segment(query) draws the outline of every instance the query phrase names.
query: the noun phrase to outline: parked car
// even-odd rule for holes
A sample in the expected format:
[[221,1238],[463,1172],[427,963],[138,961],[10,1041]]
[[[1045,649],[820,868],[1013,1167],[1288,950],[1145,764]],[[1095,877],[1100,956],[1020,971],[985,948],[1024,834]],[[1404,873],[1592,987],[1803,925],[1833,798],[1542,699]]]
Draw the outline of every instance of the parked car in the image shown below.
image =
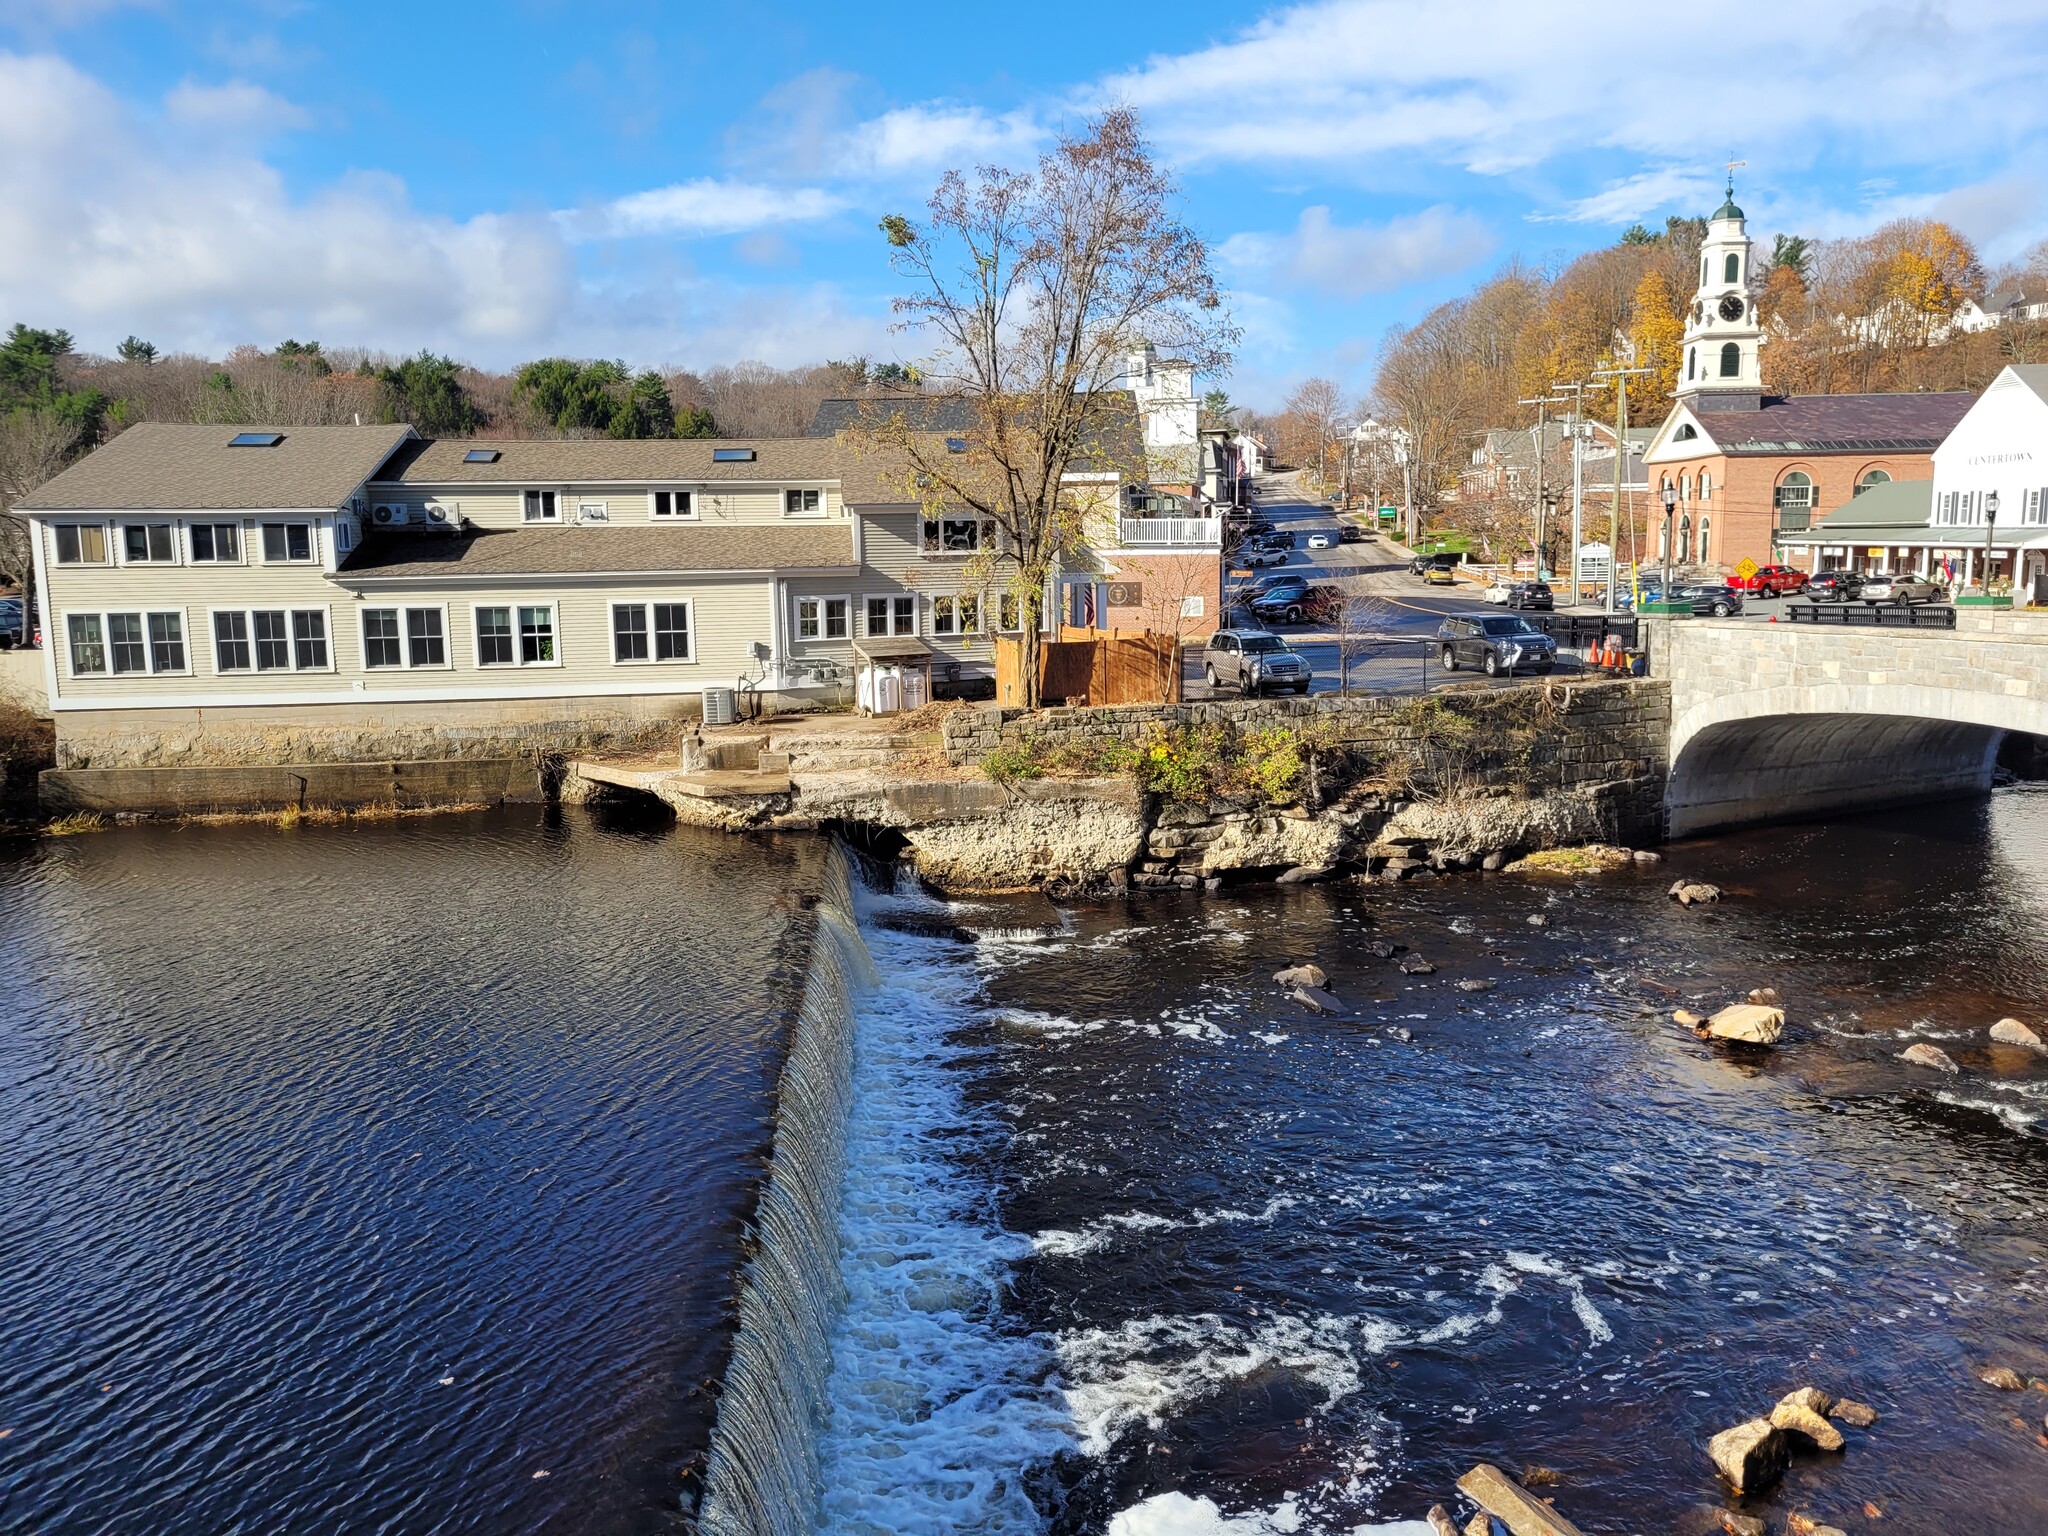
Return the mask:
[[1814,602],[1844,602],[1854,600],[1860,596],[1865,580],[1861,573],[1844,570],[1829,570],[1813,573],[1802,595]]
[[1410,560],[1408,567],[1409,573],[1417,578],[1421,578],[1435,557],[1427,554],[1416,556]]
[[1368,541],[1374,538],[1374,534],[1364,527],[1354,523],[1346,523],[1340,526],[1339,539],[1341,543],[1355,543]]
[[1306,592],[1309,584],[1306,576],[1299,573],[1282,573],[1259,578],[1246,584],[1235,592],[1232,599],[1239,604],[1246,605],[1271,595],[1290,593],[1297,598]]
[[1246,547],[1240,554],[1241,564],[1256,569],[1284,564],[1288,557],[1288,550],[1266,544],[1257,544]]
[[1509,674],[1524,668],[1538,672],[1548,672],[1556,665],[1557,643],[1518,615],[1484,615],[1471,617],[1453,616],[1444,620],[1437,631],[1440,664],[1449,672],[1470,664],[1490,676]]
[[1909,573],[1872,573],[1865,574],[1859,596],[1861,601],[1870,606],[1889,604],[1899,606],[1937,602],[1945,597],[1944,589],[1937,582]]
[[1336,541],[1335,535],[1327,530],[1318,530],[1309,534],[1307,544],[1308,550],[1325,550],[1333,547]]
[[1291,588],[1277,589],[1250,600],[1245,606],[1255,618],[1267,624],[1321,621],[1332,618],[1341,606],[1342,598],[1336,588],[1327,585],[1305,586],[1298,591]]
[[1423,579],[1426,584],[1436,586],[1454,586],[1456,582],[1456,565],[1447,563],[1432,563],[1423,571]]
[[28,640],[24,602],[20,597],[0,597],[0,651],[26,645]]
[[1800,592],[1807,586],[1810,579],[1808,573],[1789,566],[1769,565],[1758,569],[1755,574],[1747,578],[1736,576],[1730,577],[1727,583],[1733,589],[1761,598],[1781,597]]
[[[1742,594],[1725,583],[1710,584],[1675,584],[1672,589],[1672,600],[1682,602],[1690,600],[1694,616],[1728,617],[1740,613],[1743,607]],[[1650,595],[1646,590],[1645,599],[1650,601]]]
[[1514,584],[1502,577],[1495,577],[1482,594],[1483,599],[1490,604],[1505,606]]
[[1309,691],[1314,673],[1308,662],[1279,636],[1257,628],[1220,630],[1209,639],[1204,654],[1204,679],[1212,690],[1225,685],[1254,693],[1287,687],[1303,695]]
[[1545,582],[1538,580],[1512,583],[1505,599],[1505,606],[1511,609],[1553,610],[1555,605],[1553,591]]

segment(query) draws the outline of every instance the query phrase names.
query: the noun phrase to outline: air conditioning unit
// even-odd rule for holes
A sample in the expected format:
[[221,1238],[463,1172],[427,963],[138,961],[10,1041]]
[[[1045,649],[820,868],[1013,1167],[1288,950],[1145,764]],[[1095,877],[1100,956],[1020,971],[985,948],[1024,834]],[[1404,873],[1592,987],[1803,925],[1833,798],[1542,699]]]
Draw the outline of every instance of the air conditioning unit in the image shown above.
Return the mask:
[[407,520],[407,510],[404,506],[378,505],[372,509],[371,520],[375,526],[384,527],[403,525]]
[[451,520],[451,509],[438,504],[429,504],[425,509],[425,515],[428,523],[435,526],[447,526]]

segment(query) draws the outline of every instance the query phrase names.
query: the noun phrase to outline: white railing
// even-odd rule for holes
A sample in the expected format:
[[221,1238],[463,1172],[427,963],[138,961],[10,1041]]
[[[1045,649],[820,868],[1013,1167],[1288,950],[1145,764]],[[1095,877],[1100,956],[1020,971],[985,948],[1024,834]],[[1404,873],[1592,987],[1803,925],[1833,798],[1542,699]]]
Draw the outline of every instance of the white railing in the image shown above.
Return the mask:
[[1148,517],[1119,519],[1119,541],[1125,547],[1216,547],[1220,545],[1221,522],[1215,518]]

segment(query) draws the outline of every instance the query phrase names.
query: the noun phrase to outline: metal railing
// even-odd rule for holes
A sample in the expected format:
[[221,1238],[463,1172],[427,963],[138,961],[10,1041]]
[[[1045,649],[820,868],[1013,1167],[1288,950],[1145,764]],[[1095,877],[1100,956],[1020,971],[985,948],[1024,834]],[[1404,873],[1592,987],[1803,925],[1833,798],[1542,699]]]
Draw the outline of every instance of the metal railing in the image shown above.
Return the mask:
[[1125,547],[1216,547],[1220,545],[1222,521],[1215,518],[1141,517],[1119,519],[1118,532],[1120,544]]
[[1638,619],[1631,615],[1535,613],[1524,612],[1519,615],[1563,646],[1584,649],[1611,637],[1624,648],[1633,649],[1639,646],[1640,632]]
[[1956,610],[1950,606],[1922,605],[1897,606],[1850,601],[1833,604],[1788,604],[1784,612],[1788,622],[1824,625],[1952,629],[1956,628]]

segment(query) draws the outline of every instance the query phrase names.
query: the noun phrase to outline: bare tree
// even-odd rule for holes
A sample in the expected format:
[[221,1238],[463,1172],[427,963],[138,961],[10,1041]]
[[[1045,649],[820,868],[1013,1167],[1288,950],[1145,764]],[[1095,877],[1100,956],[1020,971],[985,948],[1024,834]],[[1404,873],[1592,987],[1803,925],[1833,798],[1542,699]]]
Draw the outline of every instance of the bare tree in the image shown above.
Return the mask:
[[1217,597],[1220,586],[1213,564],[1207,570],[1196,556],[1118,559],[1120,576],[1141,580],[1144,597],[1141,607],[1148,631],[1161,639],[1160,680],[1162,702],[1177,701],[1189,638],[1212,630],[1221,620],[1221,615],[1208,612],[1208,601]]
[[64,468],[80,447],[79,428],[48,409],[24,407],[0,416],[0,578],[20,587],[30,597],[29,610],[34,608],[34,572],[32,525],[12,512],[16,503]]
[[1305,468],[1313,459],[1319,488],[1327,487],[1331,450],[1336,446],[1344,424],[1342,391],[1336,381],[1323,377],[1313,377],[1300,384],[1287,398],[1282,419],[1288,436],[1291,455]]
[[1340,692],[1351,692],[1353,670],[1358,665],[1391,652],[1403,642],[1396,637],[1395,628],[1399,616],[1393,606],[1383,598],[1368,593],[1347,597],[1337,611],[1335,629],[1339,660]]
[[976,513],[997,535],[977,559],[1017,602],[1023,633],[1021,679],[1026,706],[1038,705],[1041,618],[1049,585],[1090,507],[1062,483],[1072,472],[1114,470],[1120,479],[1144,477],[1144,444],[1132,430],[1121,385],[1127,353],[1144,342],[1201,373],[1223,368],[1237,335],[1224,313],[1206,244],[1177,217],[1177,188],[1152,157],[1134,112],[1111,108],[1042,156],[1034,173],[983,166],[971,176],[948,172],[929,201],[925,225],[893,214],[881,221],[895,268],[913,287],[893,304],[905,327],[931,341],[931,386],[970,399],[977,419],[970,430],[947,439],[916,432],[904,414],[875,410],[850,435],[857,449],[884,456],[891,476],[934,517],[948,508]]

